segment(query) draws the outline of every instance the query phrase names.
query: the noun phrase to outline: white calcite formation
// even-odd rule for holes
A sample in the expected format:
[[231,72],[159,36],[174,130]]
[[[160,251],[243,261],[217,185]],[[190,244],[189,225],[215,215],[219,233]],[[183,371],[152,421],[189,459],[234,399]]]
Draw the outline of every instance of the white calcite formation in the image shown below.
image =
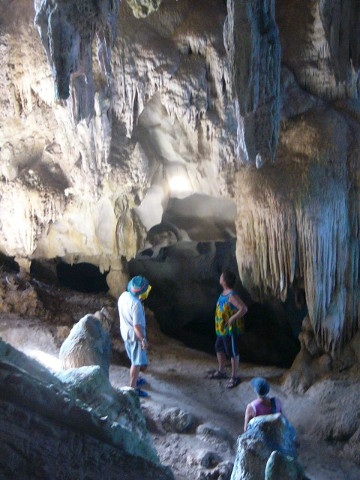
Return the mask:
[[[159,242],[228,240],[237,236],[237,260],[243,284],[257,297],[277,296],[284,300],[291,288],[305,291],[310,322],[319,346],[333,354],[358,330],[359,294],[359,146],[358,69],[359,65],[358,8],[356,0],[344,3],[309,0],[307,7],[285,0],[254,2],[173,0],[117,2],[35,0],[18,0],[16,14],[1,4],[0,52],[2,68],[0,72],[0,251],[15,258],[23,270],[29,270],[31,261],[60,258],[68,263],[89,262],[108,272],[108,282],[114,296],[126,286],[127,262],[146,246],[157,247],[148,234],[158,227],[168,239],[158,237]],[[134,8],[146,8],[134,17]]]
[[328,351],[333,353],[353,336],[358,324],[358,278],[359,246],[358,231],[359,203],[352,200],[357,196],[358,183],[354,174],[352,159],[358,163],[360,148],[360,129],[358,124],[350,121],[345,110],[341,114],[331,109],[322,109],[287,122],[281,131],[277,166],[265,166],[260,170],[247,170],[238,174],[237,256],[241,276],[245,285],[258,298],[266,294],[274,295],[285,300],[290,286],[294,284],[305,291],[308,313],[318,344]]
[[[228,178],[232,177],[239,163],[235,155],[235,116],[230,98],[228,67],[222,32],[227,9],[214,1],[193,10],[191,1],[166,2],[155,16],[138,21],[125,1],[120,8],[117,28],[120,33],[112,47],[111,86],[107,82],[107,77],[95,61],[91,62],[94,85],[94,113],[86,106],[87,115],[73,115],[74,94],[67,101],[55,100],[53,83],[54,69],[49,70],[49,64],[33,21],[35,17],[44,38],[52,33],[47,24],[55,13],[74,22],[81,35],[85,27],[76,23],[76,18],[67,2],[60,2],[65,12],[64,16],[54,2],[36,2],[34,10],[29,2],[22,0],[21,5],[22,15],[12,17],[5,11],[1,45],[5,70],[0,79],[4,94],[1,99],[2,120],[0,133],[2,186],[1,249],[6,255],[29,259],[61,257],[69,263],[85,261],[98,265],[102,271],[109,270],[110,283],[119,285],[124,275],[123,258],[130,259],[143,247],[148,229],[160,223],[171,198],[182,199],[198,193],[211,200],[229,194]],[[203,210],[198,214],[207,219],[210,213]],[[224,226],[228,229],[229,215],[225,215]],[[75,79],[73,74],[70,80],[70,88]],[[91,67],[87,55],[87,69]]]

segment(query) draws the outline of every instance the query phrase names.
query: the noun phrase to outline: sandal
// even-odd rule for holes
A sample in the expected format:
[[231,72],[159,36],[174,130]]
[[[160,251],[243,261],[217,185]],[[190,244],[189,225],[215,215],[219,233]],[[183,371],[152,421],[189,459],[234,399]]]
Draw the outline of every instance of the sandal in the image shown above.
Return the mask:
[[231,389],[235,387],[241,383],[240,378],[238,377],[231,377],[231,378],[227,384],[226,387],[227,389]]
[[136,382],[136,387],[139,387],[145,385],[149,385],[146,379],[142,377],[139,377]]
[[220,372],[219,370],[215,370],[217,371],[212,372],[209,377],[211,379],[224,379],[228,378],[227,374],[224,372]]

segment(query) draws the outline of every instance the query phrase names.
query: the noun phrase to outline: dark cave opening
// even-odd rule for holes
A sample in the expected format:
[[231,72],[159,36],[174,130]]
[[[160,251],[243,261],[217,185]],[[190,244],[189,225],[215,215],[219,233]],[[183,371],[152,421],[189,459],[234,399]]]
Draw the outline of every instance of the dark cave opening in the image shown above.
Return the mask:
[[109,288],[106,281],[107,272],[101,273],[98,267],[92,264],[86,262],[71,265],[64,262],[58,262],[56,266],[56,272],[58,281],[61,286],[71,288],[80,292],[89,293],[95,293],[108,292]]
[[[150,296],[146,301],[146,306],[152,310],[164,333],[183,342],[188,347],[215,355],[214,348],[215,341],[214,320],[215,307],[220,292],[219,277],[224,268],[229,268],[236,272],[235,240],[221,242],[179,242],[160,249],[157,255],[140,254],[129,263],[130,276],[141,274],[147,277],[153,288]],[[240,355],[242,361],[266,365],[275,365],[286,368],[290,367],[300,349],[298,337],[303,319],[306,314],[306,305],[301,308],[296,304],[296,294],[291,290],[285,303],[275,299],[269,299],[265,302],[260,303],[253,300],[239,280],[234,288],[248,307],[248,311],[245,318],[245,332],[240,339]]]
[[[300,349],[300,343],[297,337],[296,331],[300,331],[301,322],[303,317],[301,313],[297,312],[299,320],[293,330],[294,319],[287,316],[286,310],[281,302],[274,304],[269,303],[264,304],[248,302],[248,312],[245,317],[245,331],[240,340],[240,361],[265,365],[275,365],[289,369]],[[176,328],[161,321],[162,332],[181,341],[188,347],[208,353],[215,356],[214,348],[216,337],[214,329],[214,323],[215,307],[213,313],[205,318],[201,317],[195,319],[184,326]],[[155,307],[154,312],[157,318]]]
[[17,273],[20,271],[18,263],[15,261],[15,257],[7,256],[4,254],[0,252],[0,267],[6,271],[14,272]]

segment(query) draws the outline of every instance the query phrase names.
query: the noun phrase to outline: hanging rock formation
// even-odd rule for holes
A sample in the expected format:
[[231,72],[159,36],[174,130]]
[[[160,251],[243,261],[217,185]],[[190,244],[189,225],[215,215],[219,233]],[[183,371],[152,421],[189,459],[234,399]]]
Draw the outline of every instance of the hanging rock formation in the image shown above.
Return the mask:
[[245,162],[255,163],[259,167],[267,161],[275,159],[278,138],[280,94],[280,45],[279,34],[275,19],[275,0],[248,0],[240,2],[233,0],[228,0],[228,18],[225,33],[236,108],[238,127],[238,153]]
[[[289,286],[295,282],[305,293],[309,316],[318,344],[327,352],[334,353],[350,339],[357,329],[359,297],[358,287],[359,271],[358,204],[351,201],[359,188],[352,176],[353,169],[349,158],[359,158],[360,125],[354,125],[344,113],[321,109],[288,121],[282,128],[278,153],[277,166],[266,166],[259,171],[253,170],[244,171],[238,177],[237,258],[244,285],[258,298],[267,294],[286,299]],[[352,132],[349,123],[357,129]]]
[[36,12],[35,21],[50,64],[55,87],[55,96],[60,99],[67,99],[70,94],[70,84],[72,95],[72,107],[76,121],[87,118],[93,114],[95,89],[94,84],[92,62],[92,45],[95,34],[97,39],[97,55],[100,68],[108,83],[110,79],[111,48],[116,36],[119,4],[119,0],[82,0],[74,2],[69,0],[34,0]]
[[326,39],[330,48],[331,61],[333,66],[336,79],[339,82],[347,82],[354,72],[358,70],[360,66],[360,43],[359,39],[360,29],[360,4],[355,0],[319,0],[319,6],[321,19],[324,27]]
[[128,3],[132,10],[135,17],[137,18],[141,18],[145,17],[149,15],[158,9],[161,4],[162,0],[127,0]]

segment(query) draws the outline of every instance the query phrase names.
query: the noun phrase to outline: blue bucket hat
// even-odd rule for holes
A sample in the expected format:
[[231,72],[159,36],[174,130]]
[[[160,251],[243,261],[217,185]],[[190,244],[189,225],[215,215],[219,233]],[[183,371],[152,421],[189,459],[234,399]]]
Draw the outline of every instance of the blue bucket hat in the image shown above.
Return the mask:
[[270,387],[268,383],[264,378],[260,377],[254,377],[250,382],[250,383],[253,387],[256,393],[261,396],[265,396],[269,393],[270,389]]
[[149,284],[148,280],[144,277],[140,275],[132,278],[129,282],[127,286],[127,291],[131,293],[134,296],[138,297],[142,294],[146,292],[149,286]]

